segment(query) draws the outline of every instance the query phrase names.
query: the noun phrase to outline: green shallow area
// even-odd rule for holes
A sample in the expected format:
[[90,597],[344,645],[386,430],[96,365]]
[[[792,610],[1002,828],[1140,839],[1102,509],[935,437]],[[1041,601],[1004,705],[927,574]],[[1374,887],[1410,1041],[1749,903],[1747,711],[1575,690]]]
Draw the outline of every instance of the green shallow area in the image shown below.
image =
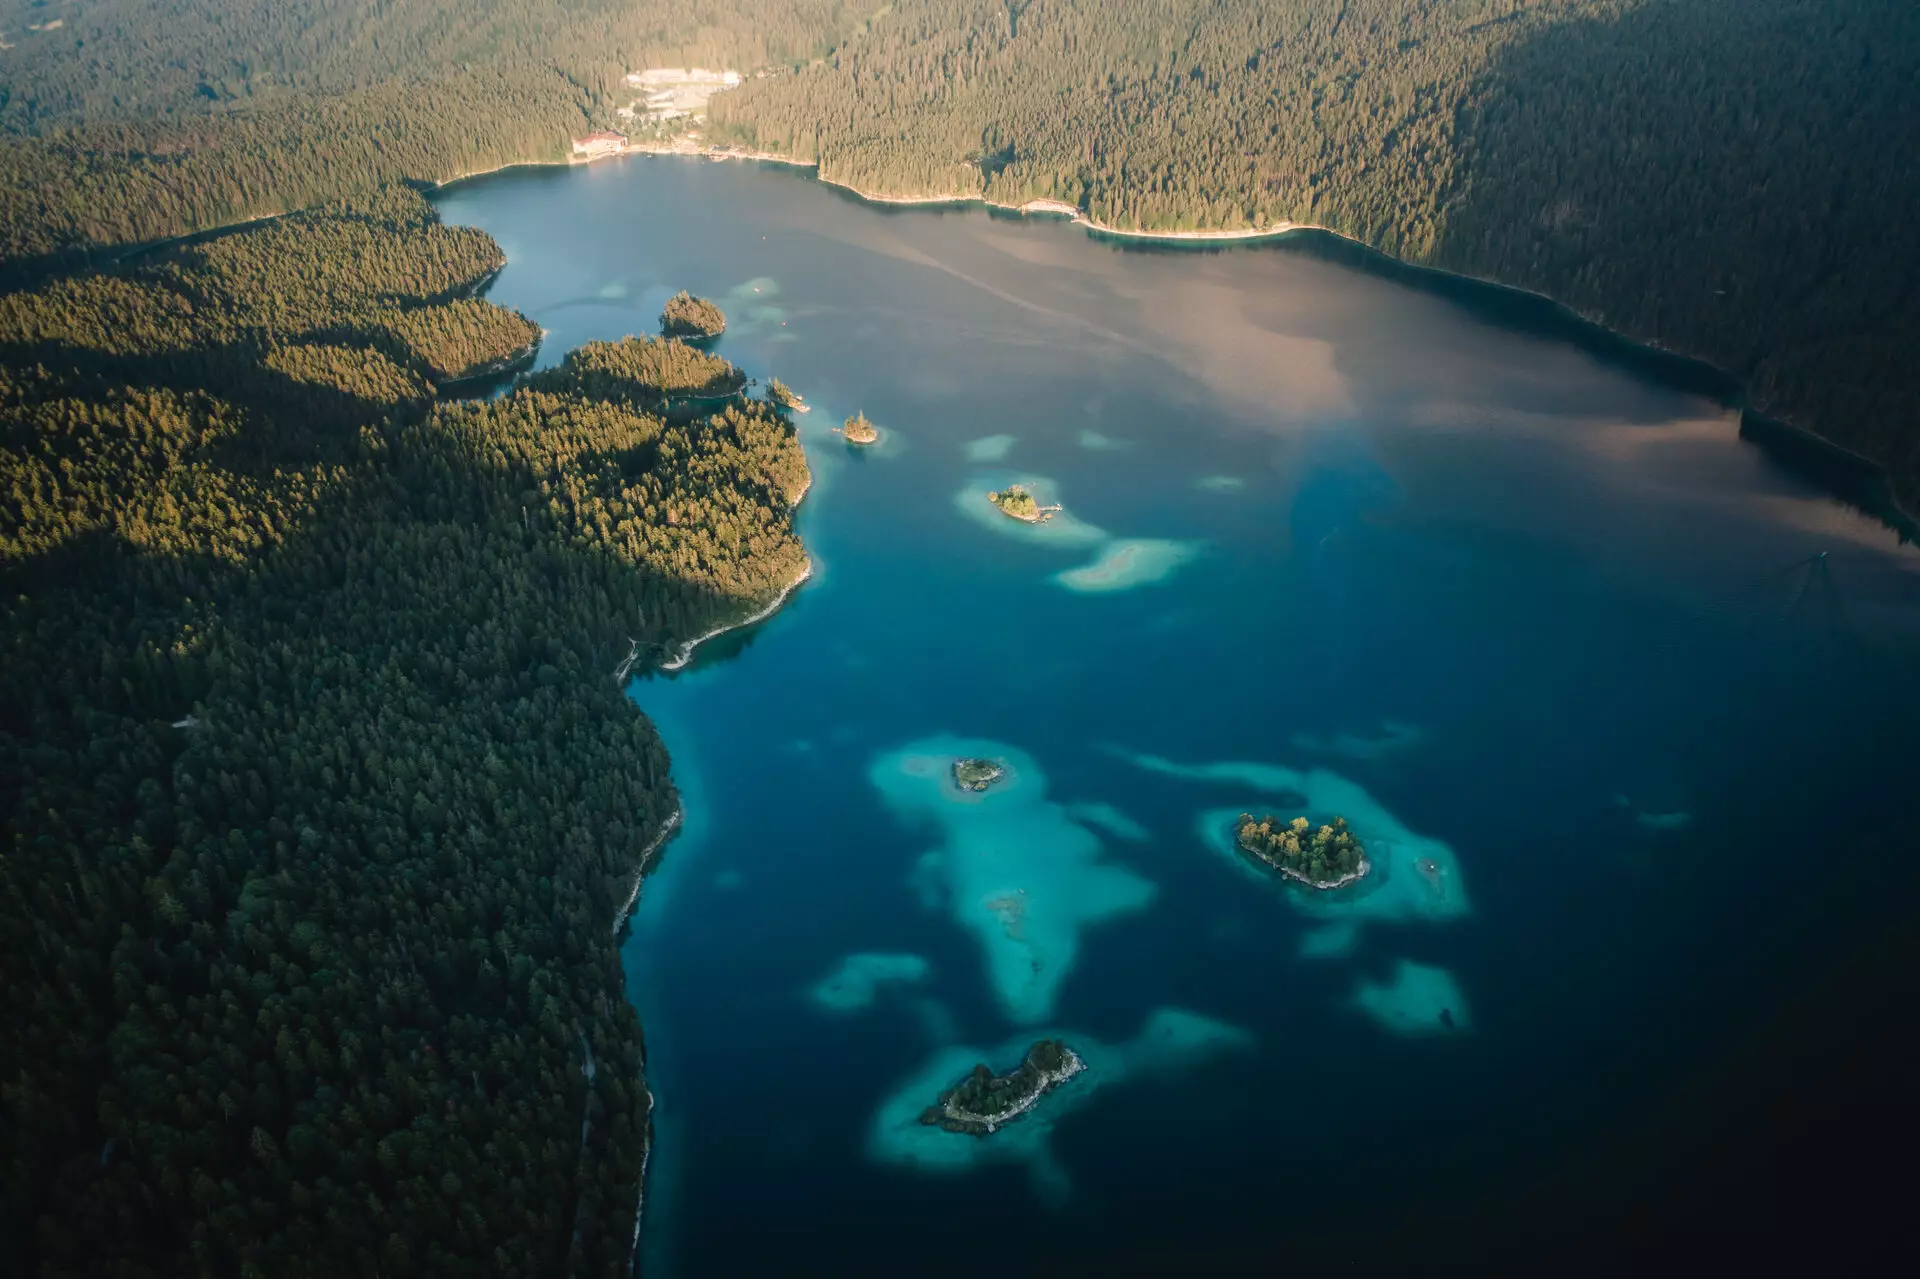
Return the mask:
[[[936,735],[875,758],[868,775],[889,807],[912,826],[937,830],[941,843],[922,858],[915,880],[927,905],[944,909],[980,943],[995,995],[1009,1019],[1028,1024],[1050,1016],[1061,983],[1075,965],[1083,929],[1110,918],[1144,909],[1156,896],[1156,886],[1127,868],[1107,862],[1101,839],[1066,806],[1047,798],[1045,776],[1031,757],[1003,742]],[[964,792],[951,778],[952,761],[973,756],[1004,761],[1008,774],[985,792]]]
[[1082,429],[1077,438],[1078,444],[1084,449],[1097,452],[1108,452],[1123,451],[1133,447],[1132,441],[1110,437],[1090,429]]
[[1201,552],[1207,543],[1197,540],[1119,537],[1063,508],[1044,521],[1028,522],[1003,515],[990,501],[988,494],[1017,485],[1030,493],[1041,507],[1063,505],[1059,484],[1051,478],[1028,474],[999,473],[973,477],[954,497],[956,508],[971,521],[998,534],[1037,545],[1065,548],[1096,548],[1087,563],[1054,574],[1055,583],[1079,593],[1112,593],[1163,581]]
[[[985,1051],[964,1044],[941,1048],[889,1092],[873,1118],[866,1147],[872,1160],[930,1173],[956,1173],[989,1163],[1027,1163],[1038,1190],[1049,1200],[1063,1199],[1070,1189],[1066,1173],[1053,1158],[1049,1140],[1060,1119],[1085,1105],[1099,1089],[1145,1076],[1164,1075],[1196,1067],[1223,1054],[1252,1047],[1254,1037],[1237,1027],[1179,1008],[1158,1008],[1148,1015],[1138,1035],[1115,1045],[1067,1028],[1029,1032]],[[1036,1037],[1062,1039],[1082,1060],[1087,1068],[1043,1096],[1035,1108],[986,1137],[952,1133],[919,1122],[920,1113],[982,1061],[998,1071],[1019,1063]],[[1140,1111],[1129,1122],[1152,1125],[1151,1111]]]
[[824,1010],[836,1013],[851,1013],[871,1007],[882,990],[889,987],[915,985],[925,981],[932,970],[927,961],[918,954],[863,952],[847,956],[835,969],[809,989],[809,997]]
[[[1445,842],[1412,832],[1359,784],[1325,769],[1298,770],[1279,765],[1238,760],[1185,766],[1153,755],[1116,751],[1117,755],[1144,770],[1195,782],[1248,789],[1257,793],[1234,806],[1204,809],[1195,820],[1196,837],[1250,878],[1281,888],[1290,905],[1311,916],[1328,920],[1353,919],[1400,922],[1451,919],[1471,912],[1457,858]],[[1316,821],[1343,815],[1365,847],[1371,870],[1359,883],[1325,892],[1287,881],[1252,864],[1236,847],[1231,828],[1241,812],[1266,812],[1312,816]]]
[[1029,492],[1040,506],[1062,505],[1059,485],[1052,479],[1037,475],[1001,473],[974,477],[955,496],[955,504],[962,514],[981,526],[1001,535],[1037,544],[1067,548],[1099,545],[1110,538],[1106,531],[1078,518],[1069,508],[1056,512],[1047,520],[1032,523],[1003,514],[989,500],[990,493],[1018,486]]
[[1353,1005],[1384,1029],[1403,1036],[1427,1036],[1463,1033],[1472,1028],[1466,995],[1449,970],[1402,959],[1398,962],[1386,980],[1359,979],[1352,998]]
[[1054,580],[1069,589],[1085,593],[1114,592],[1163,581],[1196,556],[1204,543],[1169,539],[1115,539],[1107,544],[1096,558],[1085,565],[1056,574]]
[[[1284,816],[1298,812],[1318,821],[1343,815],[1366,849],[1369,871],[1360,881],[1337,889],[1321,890],[1284,878],[1253,864],[1236,846],[1232,830],[1240,813],[1264,811],[1258,801],[1203,811],[1196,820],[1195,832],[1200,841],[1243,870],[1248,877],[1280,888],[1290,905],[1310,916],[1323,919],[1359,919],[1396,922],[1450,919],[1469,911],[1451,850],[1440,842],[1408,833],[1381,810],[1369,812],[1349,793],[1324,787],[1296,792],[1308,796],[1305,805],[1282,805],[1273,810]],[[1436,869],[1423,873],[1421,862],[1431,862]]]
[[969,442],[964,447],[965,454],[970,461],[979,462],[995,462],[1003,460],[1017,441],[1017,436],[1002,433],[979,438]]

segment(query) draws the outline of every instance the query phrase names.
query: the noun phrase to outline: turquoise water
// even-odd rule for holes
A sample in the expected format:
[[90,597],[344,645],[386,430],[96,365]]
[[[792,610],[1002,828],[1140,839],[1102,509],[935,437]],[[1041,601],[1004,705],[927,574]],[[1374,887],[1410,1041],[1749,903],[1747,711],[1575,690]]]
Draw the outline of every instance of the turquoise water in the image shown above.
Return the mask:
[[[1835,1064],[1812,1027],[1887,1018],[1897,977],[1833,978],[1920,885],[1904,851],[1915,812],[1899,767],[1916,746],[1920,554],[1739,440],[1732,410],[1608,361],[1574,335],[1504,327],[1470,302],[1275,246],[1205,253],[1127,250],[1066,227],[956,211],[876,211],[780,169],[636,159],[587,169],[508,172],[441,193],[445,217],[491,231],[510,256],[490,295],[545,326],[544,365],[581,341],[650,330],[666,296],[687,287],[728,310],[723,355],[799,389],[815,410],[799,420],[817,479],[801,518],[816,573],[777,616],[631,688],[671,748],[688,820],[644,890],[624,953],[659,1106],[642,1250],[649,1274],[791,1273],[797,1247],[822,1274],[1122,1271],[1208,1263],[1395,1266],[1531,1257],[1537,1245],[1679,1209],[1756,1116]],[[917,1126],[914,1116],[977,1059],[1005,1070],[1041,1034],[1064,1035],[1091,1068],[985,1142]],[[1227,821],[1244,809],[1347,816],[1375,865],[1360,885],[1323,895],[1256,875],[1226,844]],[[983,494],[1016,481],[1065,510],[1039,527],[999,517]],[[945,780],[955,754],[1004,758],[1010,778],[978,796]],[[858,408],[883,428],[881,445],[855,452],[829,429]]]

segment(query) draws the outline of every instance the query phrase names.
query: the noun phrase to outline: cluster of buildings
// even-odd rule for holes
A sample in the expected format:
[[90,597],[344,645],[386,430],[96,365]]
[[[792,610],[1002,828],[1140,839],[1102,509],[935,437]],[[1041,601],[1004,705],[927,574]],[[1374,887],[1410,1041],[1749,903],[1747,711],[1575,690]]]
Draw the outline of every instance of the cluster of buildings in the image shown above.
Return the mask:
[[[626,74],[627,86],[640,92],[642,97],[615,112],[623,127],[629,127],[626,122],[654,126],[653,133],[660,133],[658,126],[680,120],[674,132],[701,121],[712,95],[741,85],[744,76],[738,71],[718,71],[696,68],[653,68]],[[572,140],[574,159],[591,159],[627,150],[628,138],[621,133],[606,129]]]
[[575,158],[590,159],[622,151],[627,143],[626,135],[613,131],[598,131],[572,140],[572,151]]

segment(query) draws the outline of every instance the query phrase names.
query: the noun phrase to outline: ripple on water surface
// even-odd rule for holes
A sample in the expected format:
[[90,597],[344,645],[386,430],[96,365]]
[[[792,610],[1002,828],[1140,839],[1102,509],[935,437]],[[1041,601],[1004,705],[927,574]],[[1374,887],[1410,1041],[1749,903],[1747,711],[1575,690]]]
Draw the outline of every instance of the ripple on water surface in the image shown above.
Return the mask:
[[[1101,839],[1066,806],[1047,799],[1045,777],[1031,757],[1004,743],[983,739],[932,736],[876,758],[868,775],[891,808],[911,822],[936,825],[944,842],[923,859],[915,880],[928,904],[942,906],[981,943],[994,992],[1008,1017],[1029,1024],[1050,1015],[1060,985],[1076,961],[1081,930],[1102,920],[1144,908],[1154,897],[1156,886],[1126,868],[1105,862]],[[963,791],[952,778],[952,761],[970,756],[1001,761],[1007,774],[984,792]]]

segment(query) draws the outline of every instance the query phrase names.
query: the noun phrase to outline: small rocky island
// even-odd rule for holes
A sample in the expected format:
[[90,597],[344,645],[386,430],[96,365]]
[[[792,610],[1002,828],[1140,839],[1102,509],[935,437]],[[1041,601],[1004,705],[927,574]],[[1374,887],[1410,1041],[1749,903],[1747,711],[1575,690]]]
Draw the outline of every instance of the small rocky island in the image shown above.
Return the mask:
[[768,400],[778,407],[792,412],[803,413],[810,412],[810,406],[805,404],[802,396],[776,378],[770,378],[767,384],[766,390]]
[[667,300],[661,316],[662,333],[667,336],[699,340],[716,337],[723,333],[726,325],[724,314],[719,307],[706,299],[695,297],[684,290]]
[[1244,812],[1236,821],[1234,832],[1236,847],[1260,864],[1316,889],[1334,889],[1359,880],[1371,869],[1362,845],[1349,829],[1344,818],[1337,816],[1315,829],[1305,817],[1295,817],[1288,823],[1269,815],[1258,818]]
[[1043,506],[1023,487],[1017,484],[1000,491],[989,492],[987,496],[990,503],[1004,515],[1030,523],[1044,522],[1061,509],[1059,505]]
[[982,758],[966,758],[955,760],[952,766],[954,782],[964,791],[983,792],[1005,776],[1005,766],[995,761]]
[[849,443],[857,445],[870,445],[878,441],[880,435],[877,428],[861,411],[846,419],[840,430]]
[[920,1122],[949,1132],[985,1136],[1034,1107],[1040,1098],[1086,1068],[1084,1061],[1061,1040],[1043,1039],[1032,1045],[1020,1066],[1005,1076],[996,1076],[985,1063],[977,1064],[964,1080],[942,1093],[937,1102],[920,1113]]

